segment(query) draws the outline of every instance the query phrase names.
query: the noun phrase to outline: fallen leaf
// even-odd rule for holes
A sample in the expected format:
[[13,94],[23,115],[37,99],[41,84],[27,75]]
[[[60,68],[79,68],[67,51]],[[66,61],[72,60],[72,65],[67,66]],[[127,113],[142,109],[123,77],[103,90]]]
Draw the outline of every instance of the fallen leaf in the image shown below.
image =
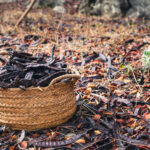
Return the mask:
[[21,148],[26,149],[28,144],[27,145],[27,141],[23,141],[22,143],[21,141]]
[[97,135],[101,134],[101,131],[97,130],[94,130],[94,134]]
[[143,115],[146,120],[149,120],[150,118],[150,113],[146,113]]
[[101,117],[101,115],[99,114],[95,114],[93,117],[94,120],[99,120]]
[[114,91],[114,93],[115,93],[119,96],[124,95],[126,93],[122,90],[118,90],[120,89]]
[[75,143],[80,143],[85,144],[86,142],[84,138],[80,138],[82,139],[78,139]]
[[87,86],[87,88],[96,88],[97,87],[95,83],[93,82],[89,82]]

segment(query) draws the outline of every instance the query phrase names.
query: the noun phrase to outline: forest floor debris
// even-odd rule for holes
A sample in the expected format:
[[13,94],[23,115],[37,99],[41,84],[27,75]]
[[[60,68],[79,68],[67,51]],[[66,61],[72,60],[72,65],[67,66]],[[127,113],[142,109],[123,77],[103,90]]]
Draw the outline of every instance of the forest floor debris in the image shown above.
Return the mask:
[[[150,36],[149,32],[150,22],[145,20],[138,19],[132,20],[128,18],[120,19],[106,20],[102,18],[92,17],[88,17],[80,15],[72,15],[55,13],[47,9],[43,10],[33,10],[23,22],[19,28],[13,31],[16,20],[20,17],[22,11],[6,11],[0,15],[0,19],[1,23],[0,28],[0,50],[3,55],[8,51],[14,51],[27,52],[32,54],[36,54],[44,53],[51,56],[52,45],[56,45],[56,54],[59,59],[65,61],[70,69],[77,74],[81,74],[81,78],[77,83],[75,89],[77,97],[77,110],[73,117],[67,122],[54,128],[50,128],[37,131],[28,132],[28,131],[23,132],[9,129],[7,126],[0,126],[0,149],[4,150],[9,149],[35,149],[38,147],[56,149],[69,149],[74,150],[81,149],[106,150],[110,149],[137,150],[146,150],[150,149],[150,70],[142,67],[142,52],[148,48],[150,44]],[[0,60],[7,59],[7,56],[2,55]],[[1,60],[1,66],[5,63]]]

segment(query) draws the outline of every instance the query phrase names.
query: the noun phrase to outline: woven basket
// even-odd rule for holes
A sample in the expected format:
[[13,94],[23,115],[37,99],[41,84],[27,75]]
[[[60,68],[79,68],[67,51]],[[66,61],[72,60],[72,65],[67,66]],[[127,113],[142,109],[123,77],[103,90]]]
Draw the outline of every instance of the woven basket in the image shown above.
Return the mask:
[[[80,76],[71,74],[67,74],[56,78],[52,80],[52,81],[48,87],[38,88],[29,88],[25,90],[25,91],[18,88],[12,88],[5,90],[0,88],[0,124],[3,125],[8,125],[6,126],[13,128],[11,129],[23,130],[21,129],[30,130],[35,130],[50,127],[56,126],[66,121],[70,118],[71,118],[76,108],[76,101],[74,91],[74,85],[76,81]],[[65,82],[57,82],[63,79],[67,79],[68,78],[72,78],[72,80]]]

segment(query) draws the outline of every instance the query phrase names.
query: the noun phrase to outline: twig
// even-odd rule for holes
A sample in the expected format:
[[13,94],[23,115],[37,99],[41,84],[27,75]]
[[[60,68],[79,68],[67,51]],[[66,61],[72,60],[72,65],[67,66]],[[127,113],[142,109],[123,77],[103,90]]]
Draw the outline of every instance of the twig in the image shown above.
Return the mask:
[[141,94],[143,91],[136,78],[132,67],[131,66],[131,71],[133,75],[134,79],[136,83],[139,87]]
[[37,0],[31,0],[31,2],[27,9],[26,10],[22,15],[18,21],[15,26],[15,28],[18,27],[23,20],[27,15],[32,8],[36,1]]

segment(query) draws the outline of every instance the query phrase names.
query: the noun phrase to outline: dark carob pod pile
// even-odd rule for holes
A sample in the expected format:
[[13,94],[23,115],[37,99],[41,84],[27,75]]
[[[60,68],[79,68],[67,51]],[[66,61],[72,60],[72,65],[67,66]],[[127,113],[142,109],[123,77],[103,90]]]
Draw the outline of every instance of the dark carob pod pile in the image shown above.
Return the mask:
[[48,86],[51,81],[55,78],[59,76],[63,75],[70,72],[67,70],[67,66],[64,62],[60,62],[57,58],[55,58],[53,53],[52,56],[49,56],[45,54],[37,54],[33,56],[32,54],[21,52],[13,51],[10,55],[10,57],[6,63],[5,65],[0,68],[0,87],[5,89],[10,88],[18,88],[25,89],[32,86],[37,87],[44,87]]

